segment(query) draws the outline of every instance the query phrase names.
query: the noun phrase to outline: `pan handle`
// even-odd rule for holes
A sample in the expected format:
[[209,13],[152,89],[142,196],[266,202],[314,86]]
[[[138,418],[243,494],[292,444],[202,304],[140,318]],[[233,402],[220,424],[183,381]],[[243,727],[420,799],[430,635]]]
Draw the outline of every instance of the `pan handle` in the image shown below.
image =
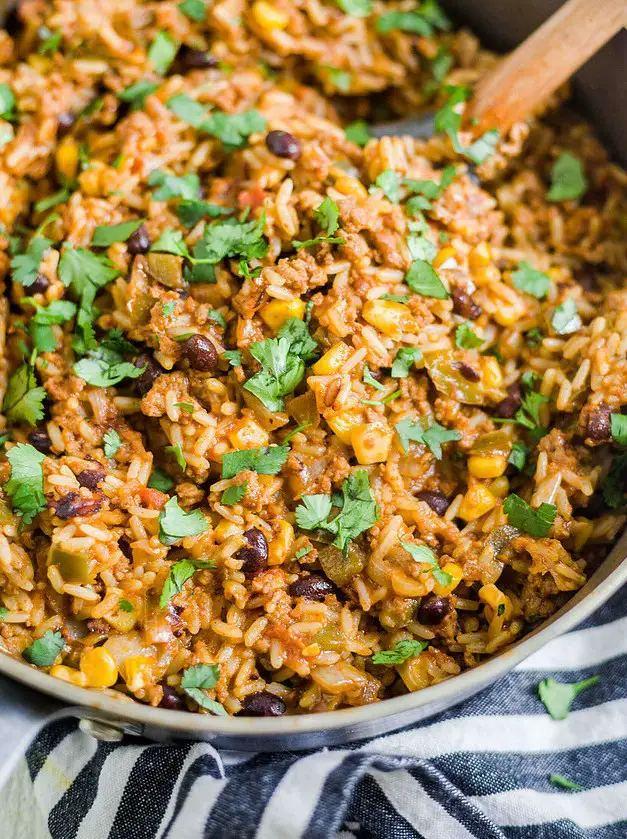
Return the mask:
[[35,736],[46,723],[72,714],[72,710],[67,706],[50,697],[33,690],[0,674],[0,790],[5,783],[18,761],[22,757]]

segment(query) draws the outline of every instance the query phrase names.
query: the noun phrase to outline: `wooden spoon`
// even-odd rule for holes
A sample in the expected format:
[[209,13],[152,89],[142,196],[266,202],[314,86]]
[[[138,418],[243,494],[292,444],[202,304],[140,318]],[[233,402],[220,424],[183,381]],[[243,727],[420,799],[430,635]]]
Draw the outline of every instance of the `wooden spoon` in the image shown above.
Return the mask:
[[[514,123],[525,119],[541,108],[548,98],[594,54],[627,24],[627,0],[569,0],[511,53],[480,79],[464,115],[465,124],[472,123],[474,135],[479,135],[489,129],[497,128],[504,134]],[[400,135],[427,138],[433,133],[433,113],[371,127],[371,133],[375,136]]]

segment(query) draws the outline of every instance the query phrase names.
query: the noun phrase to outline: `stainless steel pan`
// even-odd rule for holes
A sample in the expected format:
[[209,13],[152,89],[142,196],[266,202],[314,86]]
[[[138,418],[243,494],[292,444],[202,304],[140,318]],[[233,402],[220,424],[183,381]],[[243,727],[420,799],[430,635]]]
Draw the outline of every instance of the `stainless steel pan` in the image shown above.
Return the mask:
[[[8,656],[0,655],[0,782],[26,743],[46,719],[70,716],[81,718],[81,727],[99,739],[118,740],[126,733],[161,740],[176,738],[211,740],[216,746],[261,751],[314,748],[364,738],[396,729],[459,703],[494,682],[551,639],[579,624],[627,581],[627,533],[603,565],[558,614],[512,648],[475,669],[425,690],[370,705],[323,714],[269,718],[223,718],[164,710],[71,686]],[[618,158],[627,161],[627,112],[624,108],[627,79],[627,32],[623,31],[579,73],[578,93],[589,114]],[[444,5],[458,18],[468,22],[489,44],[498,48],[512,48],[560,5],[559,0],[451,0]]]

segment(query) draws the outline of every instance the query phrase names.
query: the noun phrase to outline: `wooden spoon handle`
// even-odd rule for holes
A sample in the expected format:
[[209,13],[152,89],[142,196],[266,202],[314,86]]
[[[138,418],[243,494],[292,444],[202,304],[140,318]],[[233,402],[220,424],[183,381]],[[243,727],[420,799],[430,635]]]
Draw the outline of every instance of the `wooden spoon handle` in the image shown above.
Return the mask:
[[477,135],[488,129],[497,128],[505,132],[516,122],[527,118],[543,104],[549,96],[606,43],[627,23],[627,0],[569,0],[534,33],[479,81],[464,118],[472,121]]

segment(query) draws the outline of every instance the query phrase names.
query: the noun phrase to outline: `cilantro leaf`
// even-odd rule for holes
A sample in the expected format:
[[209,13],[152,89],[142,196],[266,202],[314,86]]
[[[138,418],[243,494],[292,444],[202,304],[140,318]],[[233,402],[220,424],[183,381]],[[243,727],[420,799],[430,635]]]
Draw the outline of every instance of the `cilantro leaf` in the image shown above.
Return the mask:
[[4,485],[3,489],[11,499],[12,507],[15,513],[21,516],[21,524],[29,525],[37,514],[47,507],[44,492],[44,479],[42,466],[45,456],[32,446],[28,444],[19,443],[7,452],[7,459],[11,465],[11,477]]
[[375,179],[375,187],[370,187],[370,192],[375,188],[381,189],[386,198],[393,203],[399,204],[400,200],[400,191],[401,179],[398,173],[392,169],[386,169]]
[[207,115],[206,108],[186,94],[179,94],[169,99],[166,104],[169,110],[171,110],[178,118],[194,127],[198,128]]
[[570,334],[579,330],[582,326],[582,322],[578,313],[577,304],[573,298],[567,298],[563,303],[557,306],[554,310],[551,321],[551,325],[557,334]]
[[91,244],[95,247],[107,247],[116,242],[124,242],[139,228],[144,219],[138,219],[114,225],[102,226],[96,226]]
[[580,692],[600,682],[600,676],[595,676],[577,683],[559,683],[552,678],[542,680],[538,685],[538,695],[549,714],[554,720],[562,720],[566,718],[573,702]]
[[540,428],[540,422],[539,411],[542,404],[548,402],[548,397],[533,390],[535,380],[525,374],[521,379],[523,391],[521,398],[521,406],[516,412],[514,419],[517,423],[534,432]]
[[277,336],[279,338],[287,338],[290,342],[290,352],[295,355],[299,356],[304,362],[308,363],[314,360],[318,354],[318,346],[315,340],[311,336],[307,326],[304,322],[297,318],[288,318],[282,325],[279,330]]
[[266,121],[264,116],[256,110],[250,110],[242,113],[230,114],[219,112],[213,113],[206,117],[198,127],[203,131],[222,141],[226,151],[230,151],[241,148],[246,145],[246,141],[251,134],[264,132],[266,128]]
[[547,201],[556,202],[581,198],[588,188],[588,184],[582,163],[579,158],[567,151],[563,151],[552,168],[551,177],[551,187],[546,195]]
[[227,257],[240,257],[249,261],[253,259],[262,259],[267,253],[269,245],[263,234],[265,223],[265,214],[261,214],[260,219],[242,223],[232,219],[216,222],[206,227],[203,242],[206,253],[206,258],[214,265]]
[[409,450],[409,441],[420,442],[427,446],[438,460],[442,459],[442,443],[460,440],[462,436],[459,432],[447,429],[435,422],[425,430],[421,421],[415,421],[407,418],[394,425],[405,453]]
[[391,372],[391,376],[395,378],[406,378],[413,367],[414,362],[422,360],[423,355],[421,349],[416,347],[402,347],[397,352],[392,365]]
[[168,32],[161,30],[157,34],[148,51],[147,57],[148,61],[159,75],[165,75],[175,58],[178,48],[176,43]]
[[329,65],[321,65],[321,69],[325,71],[331,84],[341,92],[345,93],[349,91],[352,83],[352,77],[351,73]]
[[603,483],[603,497],[605,502],[610,508],[615,509],[627,504],[627,452],[613,459],[608,476]]
[[12,277],[14,282],[20,283],[25,287],[32,285],[37,277],[44,252],[53,245],[52,241],[42,236],[35,236],[31,241],[24,253],[13,256],[11,261]]
[[124,612],[129,613],[133,612],[133,606],[131,602],[126,599],[121,599],[118,603],[118,608]]
[[468,146],[463,146],[459,141],[457,137],[453,137],[453,144],[456,151],[463,155],[477,165],[479,165],[489,158],[495,151],[500,137],[500,133],[498,129],[490,129],[483,134]]
[[0,84],[0,118],[7,120],[13,119],[15,106],[15,97],[10,87],[5,84]]
[[183,454],[182,449],[180,444],[177,444],[164,447],[164,451],[168,453],[173,455],[178,464],[182,470],[185,470],[187,466],[187,463]]
[[66,242],[60,259],[58,272],[59,278],[65,286],[69,287],[79,295],[94,294],[96,290],[106,285],[120,274],[108,258],[102,255],[97,255],[85,249],[73,247]]
[[55,193],[35,203],[34,208],[36,212],[43,212],[67,201],[71,194],[70,190],[66,186]]
[[154,468],[148,481],[148,487],[167,494],[175,485],[175,481],[164,471],[158,468]]
[[371,656],[372,663],[378,665],[395,665],[400,664],[410,658],[418,655],[428,647],[428,642],[404,639],[397,642],[391,650],[382,650],[377,652]]
[[242,471],[249,470],[265,475],[277,475],[286,461],[290,450],[288,446],[268,446],[259,448],[224,453],[222,460],[222,479],[228,479],[234,477]]
[[535,537],[545,538],[548,534],[557,514],[557,509],[554,504],[542,503],[536,511],[526,502],[516,494],[510,494],[503,503],[503,512],[507,515],[509,523],[514,527]]
[[481,346],[485,341],[481,338],[473,331],[469,322],[464,322],[457,327],[455,334],[455,340],[457,348],[466,349],[473,349]]
[[196,22],[200,22],[204,20],[206,16],[206,8],[203,0],[183,0],[178,6],[179,10],[187,17],[191,20]]
[[396,11],[392,11],[382,15],[377,19],[376,26],[376,30],[381,34],[386,34],[395,30],[399,30],[408,33],[417,34],[427,38],[433,35],[433,28],[429,22],[417,11],[406,12]]
[[164,608],[167,604],[174,596],[182,591],[184,583],[190,579],[196,571],[215,567],[214,563],[210,561],[184,559],[173,564],[170,569],[162,590],[159,603],[160,608]]
[[627,415],[614,413],[610,415],[611,427],[611,433],[614,440],[621,445],[627,446]]
[[401,544],[410,554],[415,561],[422,564],[427,564],[431,566],[431,573],[436,582],[441,586],[446,587],[450,585],[453,579],[451,575],[440,568],[438,561],[433,551],[425,545],[415,545],[399,539]]
[[372,12],[373,4],[373,0],[337,0],[337,4],[345,13],[354,17],[368,17]]
[[45,26],[43,26],[38,29],[38,36],[43,39],[37,51],[39,55],[55,54],[58,50],[62,40],[62,32],[53,32]]
[[200,220],[206,216],[214,218],[224,215],[228,215],[233,212],[232,210],[209,202],[190,199],[185,199],[180,202],[176,209],[177,214],[182,224],[189,228],[194,227]]
[[332,500],[329,495],[321,494],[302,496],[302,504],[298,505],[295,512],[296,522],[300,528],[311,530],[327,526],[327,520],[332,508]]
[[140,80],[140,81],[126,88],[118,94],[118,98],[130,104],[132,110],[137,110],[143,107],[145,100],[147,96],[153,94],[158,88],[160,84],[146,80]]
[[248,486],[248,482],[246,481],[240,485],[235,485],[228,487],[222,494],[220,503],[226,506],[231,506],[241,501],[245,496]]
[[362,120],[358,120],[345,127],[345,133],[346,139],[362,147],[366,145],[372,137],[368,124]]
[[423,260],[415,260],[412,264],[405,278],[406,284],[414,291],[424,296],[432,297],[438,299],[445,299],[450,296],[439,276],[430,264]]
[[250,348],[251,355],[262,365],[262,369],[245,382],[244,388],[255,395],[269,411],[281,411],[285,408],[283,397],[293,392],[304,376],[305,364],[301,358],[291,353],[291,344],[287,338],[277,338],[259,342],[254,342]]
[[409,234],[406,238],[407,244],[412,260],[420,260],[431,263],[437,254],[438,248],[430,239],[420,234]]
[[47,394],[43,387],[38,386],[33,367],[31,363],[25,362],[9,378],[2,409],[11,423],[25,422],[33,426],[44,417],[43,404]]
[[447,133],[454,143],[457,143],[457,135],[461,122],[461,114],[456,110],[457,106],[466,100],[470,94],[469,88],[455,85],[448,85],[443,89],[448,96],[447,103],[436,113],[434,123],[434,128],[437,133]]
[[228,361],[231,366],[236,367],[242,365],[242,355],[241,351],[237,350],[226,350],[221,356],[227,361]]
[[335,201],[327,196],[313,213],[320,226],[329,236],[333,236],[339,226],[338,220],[339,218],[339,208]]
[[104,444],[103,448],[105,457],[109,459],[113,458],[122,446],[121,438],[116,430],[112,429],[104,434],[103,439]]
[[125,378],[138,378],[143,372],[146,367],[137,367],[132,362],[124,360],[122,356],[103,342],[97,349],[89,351],[87,356],[74,364],[73,369],[76,374],[86,382],[96,387],[109,387],[119,383]]
[[159,541],[163,544],[168,546],[186,537],[198,535],[206,531],[209,526],[208,521],[201,511],[195,510],[187,513],[179,506],[177,496],[172,496],[159,515]]
[[159,187],[153,194],[153,199],[159,201],[165,201],[177,197],[189,200],[197,200],[200,196],[200,183],[198,175],[194,173],[190,173],[182,176],[177,176],[165,173],[155,169],[150,174],[148,181],[148,186],[155,186]]
[[384,391],[386,387],[374,378],[369,369],[367,365],[364,365],[362,379],[363,383],[368,385],[379,391]]
[[47,307],[42,307],[32,298],[27,297],[21,299],[20,303],[32,305],[36,310],[35,314],[29,319],[29,332],[35,348],[39,352],[50,352],[56,350],[57,342],[53,335],[51,325],[61,325],[74,317],[76,310],[75,304],[66,300],[55,300]]
[[508,457],[508,463],[514,466],[518,471],[522,471],[524,469],[529,453],[528,447],[522,442],[517,441],[513,443],[511,451]]
[[181,686],[186,693],[202,707],[210,711],[215,715],[226,716],[227,713],[221,704],[216,701],[209,698],[202,690],[213,688],[217,682],[219,675],[219,665],[206,665],[202,664],[187,668],[184,672],[181,682]]
[[512,279],[513,283],[516,288],[533,296],[539,299],[545,299],[551,284],[550,278],[545,274],[534,268],[527,262],[523,260],[515,272],[512,273]]
[[557,786],[561,787],[565,789],[576,790],[581,790],[586,789],[579,784],[572,781],[561,775],[556,773],[552,773],[549,777],[549,781],[553,784]]
[[62,634],[57,631],[47,630],[41,638],[37,639],[28,647],[22,653],[24,659],[35,666],[42,667],[48,667],[53,665],[58,655],[63,649],[65,645],[65,640]]
[[292,242],[293,247],[297,250],[314,246],[324,243],[331,244],[345,244],[345,239],[341,237],[335,237],[319,236],[312,239],[302,241],[294,239]]

